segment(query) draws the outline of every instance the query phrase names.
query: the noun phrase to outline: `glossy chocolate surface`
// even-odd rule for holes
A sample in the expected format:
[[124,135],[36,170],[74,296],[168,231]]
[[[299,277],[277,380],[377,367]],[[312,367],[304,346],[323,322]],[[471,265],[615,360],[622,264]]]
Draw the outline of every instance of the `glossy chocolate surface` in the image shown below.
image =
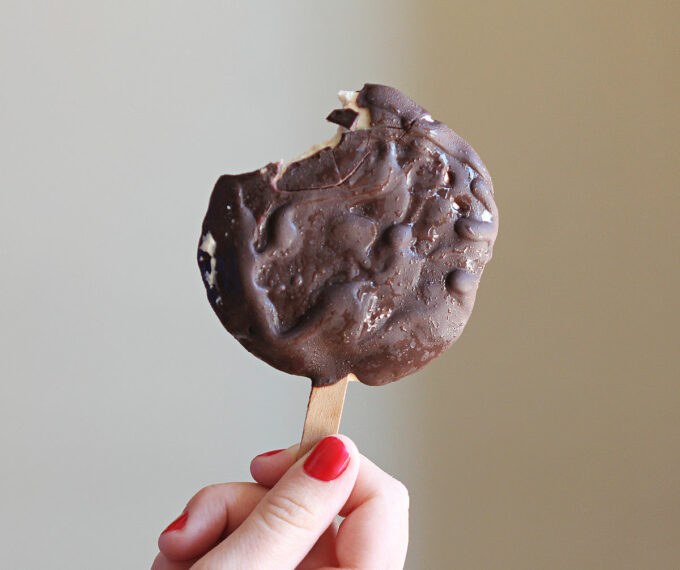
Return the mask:
[[[498,228],[498,214],[489,173],[474,150],[447,126],[432,119],[428,112],[394,88],[368,84],[356,96],[354,109],[334,110],[327,119],[340,125],[340,142],[288,166],[272,162],[256,172],[222,176],[215,186],[203,225],[197,258],[211,305],[225,327],[249,351],[280,370],[311,378],[315,386],[330,384],[352,371],[364,384],[383,385],[416,371],[453,343],[462,332],[473,307],[480,276],[491,255]],[[359,110],[370,113],[370,129],[355,129]]]

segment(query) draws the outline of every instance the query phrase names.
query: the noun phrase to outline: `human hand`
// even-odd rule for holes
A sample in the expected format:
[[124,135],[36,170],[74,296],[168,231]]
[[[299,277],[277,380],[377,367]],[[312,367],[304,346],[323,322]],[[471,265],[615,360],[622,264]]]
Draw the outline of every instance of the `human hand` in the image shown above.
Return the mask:
[[[296,462],[297,445],[253,458],[250,468],[256,483],[228,483],[208,486],[200,491],[190,500],[181,516],[162,533],[159,539],[159,553],[150,570],[283,570],[297,568],[301,570],[328,570],[340,568],[390,570],[403,568],[408,542],[408,494],[404,486],[360,454],[352,441],[344,436],[333,436],[323,440],[307,455]],[[337,514],[345,518],[339,525],[334,521]]]

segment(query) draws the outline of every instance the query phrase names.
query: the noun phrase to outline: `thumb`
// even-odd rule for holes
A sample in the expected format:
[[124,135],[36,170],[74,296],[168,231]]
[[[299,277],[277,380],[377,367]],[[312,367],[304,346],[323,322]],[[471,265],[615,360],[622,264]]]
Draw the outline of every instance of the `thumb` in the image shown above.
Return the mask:
[[330,436],[319,442],[309,454],[294,464],[278,482],[263,498],[248,517],[235,532],[198,562],[192,569],[255,568],[264,570],[294,568],[302,561],[323,533],[332,523],[349,498],[357,478],[360,460],[358,450],[352,441],[344,436]]

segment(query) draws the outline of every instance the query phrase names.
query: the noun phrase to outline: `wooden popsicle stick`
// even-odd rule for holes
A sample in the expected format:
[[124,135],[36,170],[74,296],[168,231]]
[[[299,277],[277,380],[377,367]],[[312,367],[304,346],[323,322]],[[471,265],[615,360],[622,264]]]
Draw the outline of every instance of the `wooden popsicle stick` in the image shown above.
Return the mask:
[[348,382],[359,380],[351,373],[330,386],[312,387],[307,409],[302,437],[297,457],[298,459],[308,452],[315,444],[325,437],[338,433],[345,397]]

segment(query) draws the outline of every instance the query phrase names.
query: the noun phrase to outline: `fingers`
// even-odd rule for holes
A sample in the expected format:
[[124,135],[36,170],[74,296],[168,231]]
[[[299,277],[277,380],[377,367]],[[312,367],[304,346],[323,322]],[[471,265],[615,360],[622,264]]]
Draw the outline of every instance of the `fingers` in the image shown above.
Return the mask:
[[338,524],[334,522],[322,535],[311,550],[303,560],[296,568],[296,570],[317,570],[329,566],[336,568],[338,564],[337,558],[335,552],[335,539],[338,528]]
[[297,444],[285,449],[259,455],[253,459],[250,465],[250,472],[256,482],[268,488],[273,487],[288,469],[295,463],[299,445]]
[[[208,552],[225,535],[230,533],[240,525],[268,490],[262,486],[249,483],[231,483],[219,485],[214,485],[204,488],[191,499],[182,515],[167,528],[158,540],[161,554],[155,563],[158,569],[167,570],[176,568],[168,564],[189,560],[194,560]],[[251,464],[251,470],[255,479],[268,488],[273,486],[295,461],[298,446],[294,445],[287,449],[262,454],[254,458]],[[188,566],[183,564],[177,566],[178,570]]]
[[[303,468],[308,457],[295,464],[297,445],[272,453],[263,454],[253,459],[250,472],[259,484],[237,483],[210,486],[199,492],[187,505],[186,516],[172,524],[159,540],[161,551],[151,570],[178,570],[222,567],[256,567],[265,569],[286,567],[315,568],[328,565],[360,569],[403,568],[408,542],[408,494],[404,486],[357,452],[353,444],[346,438],[338,436],[349,459],[345,472],[335,471],[336,478],[330,477],[327,468],[320,481]],[[206,556],[197,560],[226,536],[232,534],[237,535],[226,540]],[[346,517],[338,529],[333,520],[336,513]],[[256,507],[266,495],[266,506]],[[331,521],[324,526],[321,519]],[[266,487],[275,487],[268,494]]]
[[336,538],[336,552],[340,566],[359,569],[391,569],[403,568],[408,546],[408,525],[409,503],[408,491],[404,485],[383,471],[369,460],[361,456],[361,465],[354,489],[339,515],[347,517],[340,525]]
[[[228,483],[205,487],[190,500],[183,514],[162,533],[158,542],[161,553],[168,561],[179,562],[194,559],[203,555],[211,549],[223,535],[231,532],[243,522],[266,493],[267,489],[255,483]],[[163,570],[174,570],[174,566],[158,566]],[[178,570],[184,566],[177,566]]]
[[306,456],[292,466],[256,506],[251,514],[229,537],[196,563],[195,570],[211,568],[257,568],[263,570],[296,567],[310,551],[319,538],[329,527],[349,497],[356,480],[359,468],[359,455],[355,445],[346,436],[333,436],[323,440]]
[[151,570],[189,570],[196,559],[192,559],[187,561],[171,561],[161,553],[159,553],[153,563]]
[[[398,568],[403,566],[408,545],[408,493],[405,487],[366,458],[361,456],[359,472],[355,486],[347,502],[340,512],[341,516],[348,517],[341,526],[342,531],[337,540],[337,549],[341,556],[348,553],[341,561],[342,567],[371,568]],[[256,457],[251,464],[251,473],[257,482],[266,486],[272,486],[285,473],[297,450],[297,445],[271,456],[265,455]],[[313,550],[300,567],[314,567],[315,559]],[[320,560],[329,559],[321,555]]]

